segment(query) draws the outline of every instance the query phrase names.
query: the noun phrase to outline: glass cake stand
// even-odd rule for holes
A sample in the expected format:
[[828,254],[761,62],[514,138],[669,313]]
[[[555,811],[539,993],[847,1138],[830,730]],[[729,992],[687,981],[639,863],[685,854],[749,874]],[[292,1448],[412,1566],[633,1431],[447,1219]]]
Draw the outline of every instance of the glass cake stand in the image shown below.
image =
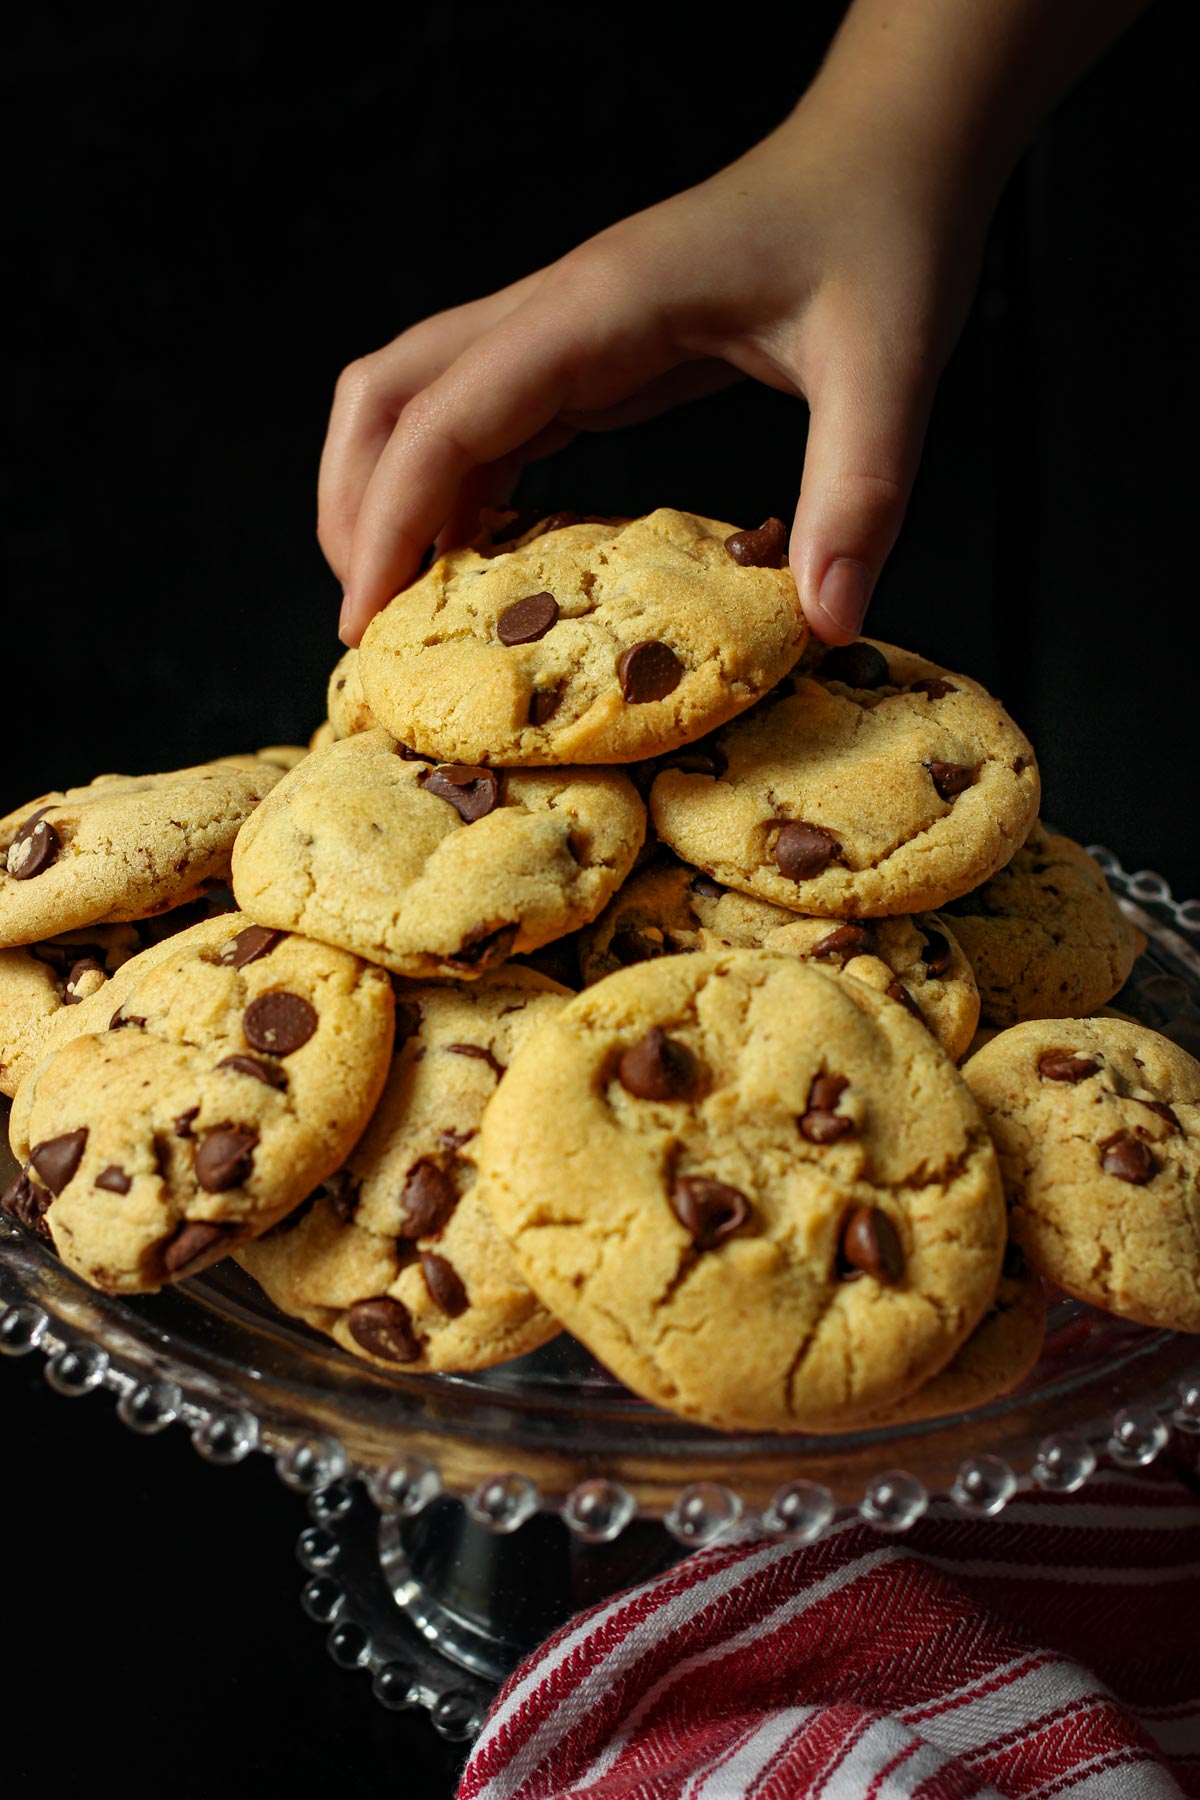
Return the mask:
[[[1018,1389],[984,1407],[929,1423],[829,1436],[722,1434],[664,1414],[630,1394],[566,1335],[523,1359],[474,1376],[414,1376],[366,1365],[277,1311],[231,1261],[157,1295],[128,1299],[96,1293],[67,1272],[44,1244],[0,1213],[0,1354],[43,1354],[48,1385],[68,1398],[108,1389],[122,1423],[143,1435],[183,1426],[200,1455],[218,1465],[268,1453],[288,1487],[308,1494],[312,1522],[300,1539],[304,1609],[325,1626],[335,1662],[368,1671],[385,1706],[427,1708],[438,1731],[457,1740],[474,1735],[490,1694],[517,1660],[573,1612],[746,1524],[803,1543],[853,1511],[881,1531],[904,1531],[936,1497],[974,1517],[995,1515],[1019,1489],[1077,1490],[1105,1457],[1127,1467],[1151,1463],[1174,1429],[1200,1433],[1200,1339],[1136,1326],[1061,1297],[1051,1303],[1043,1357]],[[1124,911],[1148,934],[1149,946],[1114,1004],[1200,1055],[1200,901],[1176,902],[1159,875],[1126,872],[1109,851],[1093,846]],[[3,1149],[0,1185],[16,1172]]]

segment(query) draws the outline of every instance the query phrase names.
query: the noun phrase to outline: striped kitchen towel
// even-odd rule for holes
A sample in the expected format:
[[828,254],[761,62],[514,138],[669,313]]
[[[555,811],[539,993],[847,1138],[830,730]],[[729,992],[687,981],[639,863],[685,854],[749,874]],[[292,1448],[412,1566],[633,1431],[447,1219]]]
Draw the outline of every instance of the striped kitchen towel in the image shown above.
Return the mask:
[[836,1525],[814,1546],[792,1547],[747,1534],[692,1555],[662,1576],[572,1619],[518,1669],[497,1698],[463,1775],[458,1800],[866,1800],[953,1800],[1017,1796],[1028,1800],[1151,1800],[1200,1795],[1200,1493],[1190,1458],[1135,1474],[1106,1469],[1075,1496],[1021,1495],[996,1519],[972,1520],[941,1501],[903,1538],[889,1538],[854,1520]]

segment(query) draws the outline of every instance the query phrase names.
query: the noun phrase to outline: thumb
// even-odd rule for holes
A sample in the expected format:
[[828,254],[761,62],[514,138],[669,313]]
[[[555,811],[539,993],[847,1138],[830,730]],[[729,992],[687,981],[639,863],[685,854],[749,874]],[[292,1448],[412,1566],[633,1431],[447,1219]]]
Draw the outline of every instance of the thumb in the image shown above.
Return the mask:
[[790,560],[804,612],[815,635],[830,645],[848,642],[859,636],[872,591],[901,526],[915,476],[932,398],[933,384],[926,376],[900,374],[894,362],[877,355],[829,368],[809,390],[811,415],[800,496],[790,542]]

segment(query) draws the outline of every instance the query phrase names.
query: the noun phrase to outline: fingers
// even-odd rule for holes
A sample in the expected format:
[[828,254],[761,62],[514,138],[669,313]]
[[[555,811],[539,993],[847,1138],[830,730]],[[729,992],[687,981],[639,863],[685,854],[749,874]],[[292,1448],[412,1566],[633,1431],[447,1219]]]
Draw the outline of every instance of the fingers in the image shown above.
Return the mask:
[[860,634],[872,591],[901,526],[916,471],[932,397],[932,381],[917,359],[900,360],[883,348],[859,346],[829,362],[808,385],[811,414],[801,491],[790,543],[790,558],[803,609],[815,636],[832,645],[851,641]]

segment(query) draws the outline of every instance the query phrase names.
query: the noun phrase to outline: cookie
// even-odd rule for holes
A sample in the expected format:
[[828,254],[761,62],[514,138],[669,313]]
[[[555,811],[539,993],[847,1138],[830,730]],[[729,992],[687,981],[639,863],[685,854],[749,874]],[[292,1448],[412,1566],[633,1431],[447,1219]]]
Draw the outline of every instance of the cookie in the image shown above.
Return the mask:
[[261,762],[284,771],[291,769],[308,754],[308,746],[280,744],[267,746],[255,752],[236,754],[218,759],[221,763],[245,769],[253,769]]
[[329,679],[327,695],[328,722],[335,740],[375,728],[378,723],[367,705],[363,692],[358,663],[358,649],[351,648],[339,659]]
[[508,967],[468,984],[401,984],[397,1000],[397,1055],[373,1120],[344,1167],[312,1205],[237,1253],[239,1261],[284,1312],[300,1317],[360,1357],[414,1371],[463,1371],[487,1367],[534,1349],[559,1332],[558,1322],[534,1298],[478,1195],[472,1153],[479,1122],[512,1055],[569,999],[569,993],[531,971]]
[[472,977],[515,952],[528,952],[594,918],[624,878],[642,839],[646,812],[630,781],[614,770],[501,771],[415,759],[379,728],[313,753],[285,778],[239,836],[234,855],[234,890],[244,912],[264,925],[298,929],[406,975]]
[[310,739],[308,747],[310,752],[327,747],[338,740],[338,736],[331,721],[327,718],[316,727]]
[[388,1072],[393,1034],[393,995],[386,974],[346,953],[298,936],[264,930],[232,915],[197,925],[118,969],[109,988],[81,1003],[65,1028],[55,1024],[58,1046],[42,1057],[19,1088],[10,1119],[10,1140],[25,1172],[3,1197],[6,1210],[49,1235],[67,1265],[95,1286],[114,1292],[145,1292],[193,1273],[276,1222],[340,1166],[369,1118]]
[[1098,863],[1076,841],[1048,831],[1039,820],[1010,862],[982,886],[948,904],[953,927],[974,970],[981,996],[982,1018],[991,1025],[1003,1027],[1026,1019],[1079,1017],[1107,1003],[1125,983],[1147,938],[1123,915]]
[[101,989],[115,970],[144,948],[135,926],[127,924],[98,925],[25,946],[0,950],[0,1092],[11,1096],[35,1061],[48,1024],[63,1007],[72,1008]]
[[[729,525],[665,508],[633,522],[588,521],[530,532],[514,544],[451,551],[371,621],[360,645],[358,664],[367,705],[380,724],[422,753],[442,759],[513,766],[632,761],[688,743],[753,704],[793,665],[808,634],[786,559],[786,530],[740,535]],[[729,549],[755,537],[744,561]]]
[[976,1106],[935,1039],[904,1010],[862,983],[832,980],[798,959],[749,949],[663,958],[610,976],[573,999],[514,1059],[483,1119],[475,1158],[483,1196],[535,1294],[610,1370],[642,1397],[707,1424],[752,1430],[837,1430],[849,1407],[860,1413],[897,1402],[947,1364],[993,1302],[1001,1267],[1006,1222],[996,1157]]
[[1034,1269],[1069,1293],[1105,1310],[1152,1326],[1200,1332],[1200,1064],[1174,1043],[1147,1028],[1113,1019],[1023,1022],[998,1035],[963,1066],[963,1077],[981,1107],[998,1150],[1010,1212],[1010,1230]]
[[248,770],[220,762],[142,778],[107,774],[80,788],[46,794],[0,820],[0,945],[31,943],[97,923],[135,920],[199,896],[205,884],[228,876],[233,841],[240,826],[282,775],[282,769],[256,758]]
[[707,747],[713,768],[667,767],[655,777],[650,812],[659,836],[683,858],[730,886],[806,914],[847,918],[931,910],[979,885],[1010,859],[1036,817],[1040,789],[1032,747],[998,702],[976,683],[894,646],[864,639],[845,647],[815,650],[770,700],[724,730]]
[[870,924],[804,918],[784,908],[722,886],[707,875],[678,862],[661,860],[629,879],[594,925],[580,933],[580,967],[587,983],[630,964],[666,954],[733,947],[760,947],[776,954],[794,954],[833,974],[844,974],[883,991],[922,1019],[955,1061],[966,1050],[978,1021],[979,1001],[969,964],[944,921],[933,914],[877,919]]

